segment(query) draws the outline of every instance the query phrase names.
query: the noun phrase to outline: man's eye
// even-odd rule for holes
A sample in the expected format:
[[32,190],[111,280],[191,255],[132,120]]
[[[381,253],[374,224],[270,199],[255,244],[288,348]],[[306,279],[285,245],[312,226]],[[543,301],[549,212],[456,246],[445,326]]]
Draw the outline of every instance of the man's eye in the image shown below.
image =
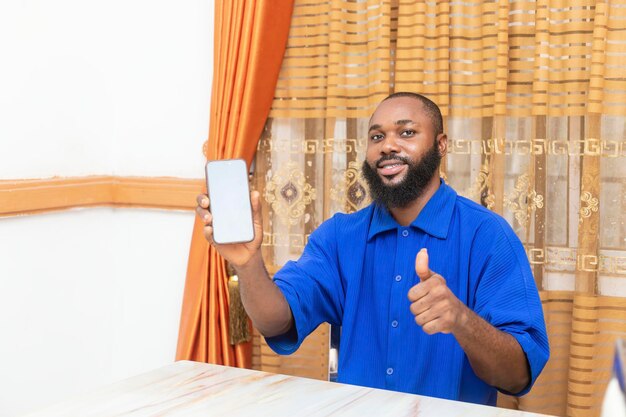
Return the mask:
[[416,132],[414,130],[408,129],[401,132],[402,137],[403,136],[413,136]]
[[370,138],[373,141],[378,141],[383,139],[383,135],[379,134],[373,134],[375,135],[371,135]]

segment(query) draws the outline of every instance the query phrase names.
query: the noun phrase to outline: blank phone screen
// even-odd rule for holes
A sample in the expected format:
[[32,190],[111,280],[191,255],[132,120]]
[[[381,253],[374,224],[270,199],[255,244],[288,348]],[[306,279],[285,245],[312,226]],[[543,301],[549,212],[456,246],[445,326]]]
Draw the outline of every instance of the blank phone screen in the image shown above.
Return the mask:
[[248,182],[248,174],[245,161],[238,159],[231,160],[209,161],[206,166],[207,185],[210,202],[210,211],[213,217],[213,237],[215,242],[219,244],[227,243],[248,242],[254,239],[254,232]]

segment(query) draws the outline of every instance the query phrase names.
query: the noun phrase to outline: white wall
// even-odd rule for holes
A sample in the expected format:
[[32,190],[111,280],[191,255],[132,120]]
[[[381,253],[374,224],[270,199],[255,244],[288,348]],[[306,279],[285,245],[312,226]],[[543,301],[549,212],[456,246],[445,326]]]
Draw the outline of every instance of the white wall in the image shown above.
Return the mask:
[[[213,0],[108,0],[1,0],[0,11],[0,179],[44,178],[92,175],[202,177],[204,158],[200,151],[208,133],[213,37]],[[13,416],[174,361],[188,251],[194,213],[141,209],[92,208],[0,219],[0,416]]]
[[161,366],[174,360],[186,264],[193,217],[191,213],[97,208],[0,220],[0,364],[0,416],[11,416],[81,393],[101,385]]
[[207,139],[212,65],[213,0],[114,0],[106,1],[84,0],[1,0],[0,8],[0,179],[104,174],[189,177],[202,177],[202,143]]

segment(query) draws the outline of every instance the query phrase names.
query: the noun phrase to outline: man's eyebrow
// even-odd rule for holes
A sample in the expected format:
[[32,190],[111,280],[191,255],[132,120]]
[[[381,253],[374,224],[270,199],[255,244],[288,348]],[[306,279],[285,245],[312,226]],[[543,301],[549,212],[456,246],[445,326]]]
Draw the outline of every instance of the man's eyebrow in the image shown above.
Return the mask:
[[[408,119],[401,119],[394,122],[395,126],[400,126],[410,124],[414,124],[416,123],[412,120]],[[377,130],[383,127],[379,124],[374,124],[369,127],[369,128],[368,132],[373,130]]]

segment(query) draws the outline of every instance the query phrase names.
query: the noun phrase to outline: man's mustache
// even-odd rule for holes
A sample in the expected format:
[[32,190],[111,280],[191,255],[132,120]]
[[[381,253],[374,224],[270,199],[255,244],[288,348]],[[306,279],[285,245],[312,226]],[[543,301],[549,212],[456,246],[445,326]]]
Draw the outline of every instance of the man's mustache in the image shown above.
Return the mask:
[[384,155],[384,156],[377,160],[375,164],[376,167],[379,168],[381,163],[387,161],[400,161],[408,165],[412,165],[412,161],[407,157],[395,155]]

